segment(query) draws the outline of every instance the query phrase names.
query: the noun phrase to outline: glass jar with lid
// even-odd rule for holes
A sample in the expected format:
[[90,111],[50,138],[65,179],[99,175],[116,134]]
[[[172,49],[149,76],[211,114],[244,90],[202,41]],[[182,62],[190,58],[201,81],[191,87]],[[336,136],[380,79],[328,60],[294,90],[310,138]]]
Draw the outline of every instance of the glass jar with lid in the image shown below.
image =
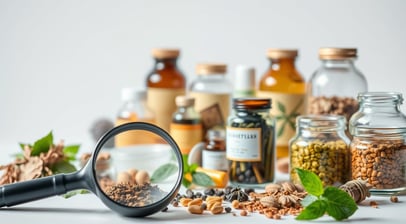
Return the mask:
[[356,68],[354,61],[357,56],[357,48],[319,48],[319,57],[321,61],[321,65],[315,72],[310,79],[307,88],[307,110],[308,114],[332,114],[345,116],[348,121],[352,114],[358,110],[358,103],[356,99],[358,93],[367,91],[367,81],[363,74]]
[[292,182],[300,184],[299,178],[294,168],[299,168],[311,171],[319,176],[324,186],[336,186],[341,185],[350,180],[351,172],[350,173],[351,160],[349,147],[350,141],[345,133],[346,125],[346,120],[343,116],[337,115],[302,115],[297,118],[297,131],[295,137],[291,139],[289,143],[290,155],[290,178]]
[[266,98],[234,98],[233,103],[234,114],[229,117],[226,132],[226,144],[227,148],[226,153],[227,159],[229,163],[229,178],[231,183],[242,186],[263,186],[268,183],[273,181],[274,177],[275,145],[275,120],[268,114],[271,107],[271,100]]
[[204,133],[211,128],[218,125],[225,126],[226,122],[225,121],[230,113],[231,106],[232,84],[226,77],[227,69],[227,64],[211,63],[201,63],[196,66],[196,71],[197,75],[196,79],[192,81],[189,87],[189,95],[195,99],[195,110],[201,114]]
[[402,93],[390,92],[365,92],[358,95],[358,99],[360,106],[359,110],[352,116],[349,123],[350,131],[353,136],[351,144],[352,162],[352,178],[365,180],[373,187],[369,190],[374,194],[396,193],[406,190],[406,116],[400,110],[400,106],[403,101]]

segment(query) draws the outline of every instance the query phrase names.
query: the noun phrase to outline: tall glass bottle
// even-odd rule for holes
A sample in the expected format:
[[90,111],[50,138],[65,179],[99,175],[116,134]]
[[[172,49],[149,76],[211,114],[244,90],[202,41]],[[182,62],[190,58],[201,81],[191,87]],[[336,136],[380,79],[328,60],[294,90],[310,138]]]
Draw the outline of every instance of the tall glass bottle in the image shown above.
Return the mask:
[[147,91],[147,106],[155,113],[157,125],[169,132],[169,124],[170,124],[172,115],[176,110],[175,100],[176,96],[185,94],[186,83],[186,79],[183,73],[178,69],[177,62],[180,52],[178,49],[152,49],[152,56],[154,57],[155,61],[152,71],[148,74],[146,79]]
[[253,67],[242,65],[238,65],[235,70],[235,74],[233,82],[233,98],[244,97],[254,97],[255,95],[256,82],[255,77],[255,68]]
[[[121,92],[121,96],[123,104],[119,110],[116,118],[115,125],[117,126],[126,123],[139,121],[140,122],[155,123],[154,113],[146,106],[146,92],[144,89],[132,88],[123,88]],[[156,143],[157,138],[152,135],[140,136],[138,132],[127,131],[127,132],[120,134],[115,137],[115,147],[123,147],[129,145],[135,144],[139,144]]]
[[195,99],[191,97],[185,96],[177,96],[176,99],[177,111],[173,114],[172,119],[170,126],[170,134],[174,139],[178,145],[183,155],[188,155],[190,152],[193,146],[202,141],[203,136],[202,131],[202,127],[200,115],[194,110]]
[[326,114],[341,115],[345,116],[348,121],[353,113],[355,113],[358,109],[358,103],[356,99],[358,93],[367,91],[367,82],[363,74],[355,67],[354,62],[357,56],[357,49],[353,48],[319,48],[319,57],[321,61],[321,65],[315,72],[309,80],[307,94],[307,112],[310,114]]
[[201,114],[203,127],[205,131],[217,125],[225,126],[226,120],[230,113],[231,106],[232,84],[226,78],[227,66],[224,64],[198,64],[196,68],[197,78],[190,84],[189,91],[189,95],[195,98],[195,110]]
[[304,114],[305,108],[305,97],[306,85],[304,79],[295,67],[295,60],[298,54],[298,50],[292,49],[269,49],[267,55],[270,61],[270,66],[260,79],[257,97],[266,98],[271,98],[274,106],[270,113],[276,120],[276,154],[277,158],[288,157],[289,140],[295,135],[295,124],[297,116]]

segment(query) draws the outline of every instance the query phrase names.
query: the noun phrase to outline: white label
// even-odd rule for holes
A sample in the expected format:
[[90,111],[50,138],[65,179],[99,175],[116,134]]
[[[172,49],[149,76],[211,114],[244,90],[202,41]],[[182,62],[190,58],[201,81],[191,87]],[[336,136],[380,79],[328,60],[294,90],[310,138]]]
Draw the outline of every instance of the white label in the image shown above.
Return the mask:
[[249,161],[253,162],[262,160],[262,156],[261,149],[262,148],[261,141],[261,128],[239,128],[227,127],[227,135],[226,139],[227,153],[227,159],[235,161]]
[[228,166],[226,156],[226,152],[224,151],[216,151],[202,150],[202,167],[207,169],[222,170],[228,170]]

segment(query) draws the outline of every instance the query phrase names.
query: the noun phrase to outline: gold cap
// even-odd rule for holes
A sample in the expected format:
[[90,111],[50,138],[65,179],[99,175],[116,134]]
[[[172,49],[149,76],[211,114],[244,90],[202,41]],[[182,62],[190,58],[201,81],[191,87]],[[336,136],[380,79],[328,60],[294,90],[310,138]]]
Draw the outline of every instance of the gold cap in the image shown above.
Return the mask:
[[152,54],[154,58],[161,59],[168,59],[177,58],[179,55],[180,54],[180,50],[178,49],[160,48],[156,48],[152,49]]
[[355,48],[320,48],[319,51],[319,58],[322,59],[328,59],[337,60],[342,59],[353,58],[357,57],[357,49]]
[[198,75],[202,75],[219,74],[225,74],[227,71],[227,65],[225,64],[206,63],[205,64],[201,63],[203,64],[198,64],[196,67],[196,72]]
[[268,49],[267,53],[267,57],[271,59],[292,58],[294,58],[298,56],[298,50],[296,49],[286,49],[270,48],[272,49]]
[[175,100],[176,105],[179,106],[184,107],[193,106],[195,101],[195,98],[187,96],[181,95],[180,95],[176,97]]

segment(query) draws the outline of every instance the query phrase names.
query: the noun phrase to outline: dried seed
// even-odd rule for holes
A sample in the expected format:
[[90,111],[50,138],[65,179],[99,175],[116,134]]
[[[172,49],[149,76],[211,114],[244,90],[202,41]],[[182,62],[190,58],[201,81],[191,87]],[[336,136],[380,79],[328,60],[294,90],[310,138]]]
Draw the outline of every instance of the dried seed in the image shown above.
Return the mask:
[[184,207],[187,207],[189,202],[190,202],[193,200],[189,198],[182,198],[179,200],[180,204]]
[[390,199],[391,202],[395,203],[399,202],[398,197],[396,196],[391,196]]
[[232,207],[236,209],[240,208],[239,207],[240,202],[238,200],[234,200],[233,202],[232,200]]
[[221,206],[215,206],[210,209],[211,213],[214,214],[221,214],[223,211],[224,210],[223,206],[219,205]]
[[241,216],[247,216],[248,214],[249,213],[245,210],[242,210],[240,213]]
[[201,198],[198,198],[194,199],[188,203],[188,206],[194,205],[198,205],[198,206],[202,205],[203,201]]
[[188,212],[192,214],[201,214],[203,213],[203,209],[202,211],[201,206],[195,205],[190,206],[188,208]]

